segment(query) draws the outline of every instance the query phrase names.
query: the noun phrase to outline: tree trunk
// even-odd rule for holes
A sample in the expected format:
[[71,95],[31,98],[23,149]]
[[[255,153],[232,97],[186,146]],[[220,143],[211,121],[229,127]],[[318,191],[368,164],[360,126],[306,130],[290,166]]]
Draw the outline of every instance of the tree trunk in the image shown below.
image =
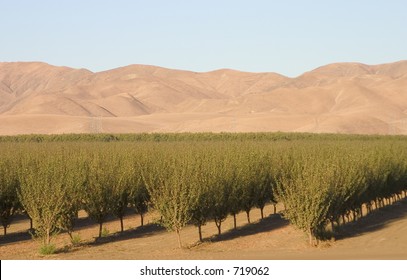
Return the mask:
[[140,213],[141,226],[144,226],[144,214],[142,213]]
[[274,212],[273,214],[276,214],[276,204],[273,204],[273,208]]
[[124,230],[123,217],[122,215],[120,218],[121,232],[123,233]]
[[72,232],[71,230],[67,230],[69,231],[67,232],[70,238],[71,242],[73,241],[73,237]]
[[33,221],[31,217],[29,217],[30,221],[30,230],[33,230]]
[[176,231],[178,239],[178,244],[180,249],[182,249],[182,245],[180,233],[180,229],[177,228]]
[[310,229],[308,230],[309,238],[309,242],[310,246],[311,246],[315,245],[313,243],[313,238],[312,229]]
[[101,221],[99,224],[99,238],[103,237],[102,236],[102,228],[103,224]]
[[218,231],[218,235],[221,235],[221,222],[222,224],[221,220],[217,221],[219,220],[215,219],[215,223],[217,227]]
[[4,236],[6,236],[7,232],[7,227],[3,225],[4,231]]
[[234,229],[237,229],[236,214],[234,212],[233,216],[234,222]]
[[201,242],[203,242],[202,233],[201,228],[201,224],[198,225],[199,240]]
[[46,229],[46,238],[45,242],[46,240],[46,245],[49,245],[50,243],[50,229]]
[[248,212],[246,209],[247,218],[249,225],[251,223],[250,220],[250,209]]
[[335,232],[335,228],[334,223],[333,221],[329,222],[331,223],[331,229],[333,233]]
[[261,214],[261,218],[263,221],[264,217],[264,207],[262,207],[260,208]]

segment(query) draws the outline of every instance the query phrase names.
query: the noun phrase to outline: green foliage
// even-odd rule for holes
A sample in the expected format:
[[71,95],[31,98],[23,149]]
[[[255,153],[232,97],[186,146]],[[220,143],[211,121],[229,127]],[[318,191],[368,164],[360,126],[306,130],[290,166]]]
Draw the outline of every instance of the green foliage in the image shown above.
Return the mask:
[[67,186],[66,199],[64,202],[64,206],[62,209],[62,213],[59,222],[58,227],[62,230],[66,231],[70,236],[73,240],[72,234],[74,230],[75,222],[77,218],[79,210],[81,209],[82,205],[81,203],[83,199],[83,187],[85,183],[86,177],[85,173],[86,169],[85,162],[82,154],[77,154],[70,150],[66,152],[67,156],[65,163],[68,167],[69,176],[70,180],[67,182],[71,182]]
[[137,168],[135,168],[132,177],[133,178],[132,182],[132,186],[130,194],[131,200],[132,203],[136,214],[139,214],[141,219],[141,226],[145,225],[144,224],[144,216],[147,212],[149,208],[150,199],[150,195],[144,182],[142,179],[141,173],[141,169]]
[[334,177],[332,173],[329,173],[330,169],[323,165],[321,161],[317,161],[304,159],[301,163],[297,163],[292,166],[289,174],[285,174],[277,179],[277,191],[278,199],[282,201],[286,208],[284,216],[301,229],[307,232],[310,236],[311,243],[314,236],[319,237],[319,233],[323,231],[331,202],[331,192],[333,189]]
[[[338,142],[361,141],[372,141],[381,140],[385,137],[377,135],[357,135],[335,134],[291,133],[280,132],[232,133],[206,133],[148,133],[126,134],[69,134],[39,135],[35,134],[11,136],[0,136],[0,142],[29,143],[70,142],[143,142],[180,142],[184,141],[191,142],[198,142],[209,141],[222,142],[226,141],[243,142],[250,141],[255,142],[268,141],[266,142],[299,141],[334,141]],[[392,136],[386,136],[386,139],[393,141],[405,141],[407,136],[397,135]]]
[[273,184],[274,184],[272,176],[274,166],[271,165],[270,159],[270,155],[266,154],[261,157],[260,156],[254,164],[253,162],[253,171],[252,171],[255,191],[253,199],[254,206],[261,210],[261,218],[265,217],[264,216],[263,210],[266,204],[274,201],[274,197]]
[[82,240],[79,234],[73,234],[71,237],[71,242],[73,246],[79,246],[81,244]]
[[56,251],[56,246],[54,244],[50,243],[51,244],[44,244],[40,247],[39,252],[42,255],[50,255],[55,253]]
[[18,191],[18,195],[21,203],[28,214],[32,218],[35,225],[35,234],[43,239],[43,243],[46,245],[50,244],[51,236],[61,230],[60,226],[67,212],[66,210],[71,203],[70,196],[70,192],[71,188],[75,188],[77,181],[76,173],[72,169],[72,165],[64,164],[69,160],[61,150],[56,150],[52,156],[47,157],[42,154],[37,157],[26,156],[23,160],[22,167],[20,171],[20,187]]
[[126,213],[129,202],[133,186],[133,182],[134,174],[133,164],[131,160],[132,159],[127,156],[123,157],[118,157],[117,162],[113,163],[118,166],[118,167],[114,174],[109,175],[116,179],[112,186],[112,196],[111,198],[113,203],[112,210],[114,215],[120,219],[121,227],[121,232],[125,231],[124,230],[123,219]]
[[326,225],[337,223],[346,216],[360,217],[362,205],[378,205],[407,190],[407,136],[375,136],[293,133],[193,133],[145,134],[104,134],[30,135],[10,137],[0,137],[0,208],[3,227],[7,228],[15,211],[22,207],[34,221],[35,231],[48,245],[52,235],[63,230],[72,235],[78,211],[84,209],[92,219],[99,223],[99,237],[103,232],[103,224],[109,216],[116,215],[121,221],[130,206],[142,217],[150,209],[155,209],[162,217],[163,225],[169,230],[177,232],[180,239],[180,230],[189,223],[197,225],[202,240],[201,227],[211,220],[215,220],[220,235],[222,222],[229,216],[245,211],[250,220],[250,211],[255,207],[262,209],[268,203],[282,203],[285,207],[284,216],[293,224],[309,234],[312,242],[314,238],[323,239],[326,235]]
[[100,237],[108,237],[110,233],[110,231],[106,228],[104,227],[101,233]]
[[17,173],[18,167],[16,160],[13,160],[13,156],[9,153],[1,153],[0,164],[0,221],[3,227],[4,231],[4,235],[6,235],[7,229],[11,224],[14,213],[20,208],[20,204],[17,195],[17,190],[19,186],[18,175]]
[[92,154],[88,161],[86,171],[87,177],[83,187],[83,206],[88,215],[99,224],[99,237],[102,237],[102,230],[103,224],[106,220],[109,214],[112,214],[118,200],[113,196],[115,195],[114,190],[117,185],[117,175],[120,167],[118,159],[114,153],[107,154],[107,153]]
[[180,231],[192,218],[191,209],[193,209],[198,202],[200,188],[196,185],[197,179],[197,172],[196,165],[191,164],[192,154],[187,153],[162,159],[153,166],[148,172],[144,171],[143,176],[153,204],[155,208],[159,211],[162,217],[162,225],[169,230],[177,233],[179,243],[179,247],[182,247],[180,236]]

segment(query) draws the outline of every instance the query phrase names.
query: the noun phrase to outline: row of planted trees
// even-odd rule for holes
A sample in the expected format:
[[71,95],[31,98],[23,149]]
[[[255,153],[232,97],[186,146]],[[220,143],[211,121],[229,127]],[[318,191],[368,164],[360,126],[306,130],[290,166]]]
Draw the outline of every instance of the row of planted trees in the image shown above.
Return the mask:
[[49,244],[52,235],[63,230],[71,234],[74,228],[78,211],[82,209],[99,225],[99,236],[101,236],[103,224],[110,215],[114,215],[120,219],[123,231],[123,218],[128,208],[132,207],[142,217],[150,209],[156,209],[161,217],[161,223],[168,229],[176,232],[181,247],[181,230],[188,224],[197,225],[200,241],[202,238],[201,227],[210,221],[214,221],[220,235],[223,221],[231,214],[236,228],[236,214],[244,211],[250,223],[250,211],[255,207],[260,208],[263,217],[263,208],[268,203],[283,203],[285,207],[283,214],[291,223],[308,233],[311,242],[323,238],[328,225],[333,229],[350,218],[356,219],[361,215],[363,206],[369,211],[388,202],[404,197],[407,185],[407,145],[405,140],[384,138],[367,141],[351,138],[347,140],[334,140],[302,139],[291,141],[242,141],[236,140],[155,142],[151,141],[106,143],[87,142],[37,143],[1,143],[0,148],[0,203],[1,219],[5,234],[15,211],[23,209],[33,221],[36,234],[42,238],[45,244]]
[[332,229],[350,220],[350,215],[354,221],[361,216],[363,206],[368,212],[373,209],[372,204],[376,208],[384,206],[383,200],[393,201],[406,197],[407,183],[407,151],[405,142],[394,143],[383,141],[379,141],[371,143],[336,143],[313,145],[306,144],[300,148],[293,149],[290,156],[281,158],[282,167],[275,177],[275,190],[278,200],[284,203],[285,207],[284,216],[299,228],[308,233],[311,243],[324,238],[327,224],[331,224]]
[[139,165],[127,150],[116,147],[86,143],[82,145],[73,143],[52,145],[25,144],[21,145],[9,144],[1,147],[0,174],[0,202],[1,220],[5,235],[7,227],[11,224],[13,214],[17,211],[26,212],[34,224],[35,235],[42,238],[45,245],[49,244],[52,236],[61,231],[67,231],[71,237],[78,215],[78,211],[82,209],[96,222],[100,225],[99,236],[101,236],[103,224],[110,215],[115,215],[120,219],[122,232],[124,227],[123,218],[128,207],[133,207],[142,217],[147,211],[149,197],[139,172]]

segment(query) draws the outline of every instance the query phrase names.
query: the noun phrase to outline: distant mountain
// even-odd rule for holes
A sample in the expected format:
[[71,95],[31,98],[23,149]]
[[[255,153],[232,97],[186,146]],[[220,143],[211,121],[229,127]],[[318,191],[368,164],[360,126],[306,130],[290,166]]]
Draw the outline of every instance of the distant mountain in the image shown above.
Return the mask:
[[274,73],[251,73],[225,69],[202,73],[169,69],[144,65],[132,65],[111,70],[94,73],[88,70],[54,66],[39,62],[24,62],[0,63],[0,134],[108,132],[123,132],[242,131],[294,131],[375,134],[407,134],[407,60],[393,63],[371,66],[358,63],[336,63],[320,67],[295,78],[290,78]]

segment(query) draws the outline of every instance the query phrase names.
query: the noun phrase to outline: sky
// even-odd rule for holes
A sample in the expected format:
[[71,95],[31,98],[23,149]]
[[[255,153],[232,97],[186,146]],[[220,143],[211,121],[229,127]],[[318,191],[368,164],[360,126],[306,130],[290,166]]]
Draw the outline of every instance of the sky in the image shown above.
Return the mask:
[[97,72],[131,64],[145,64],[201,72],[224,68],[255,72],[275,72],[292,77],[326,64],[337,62],[359,62],[369,64],[387,63],[407,59],[407,1],[343,0],[336,1],[254,0],[199,0],[143,0],[114,0],[110,1],[98,0],[0,0],[0,61],[39,61],[77,68],[85,68]]

